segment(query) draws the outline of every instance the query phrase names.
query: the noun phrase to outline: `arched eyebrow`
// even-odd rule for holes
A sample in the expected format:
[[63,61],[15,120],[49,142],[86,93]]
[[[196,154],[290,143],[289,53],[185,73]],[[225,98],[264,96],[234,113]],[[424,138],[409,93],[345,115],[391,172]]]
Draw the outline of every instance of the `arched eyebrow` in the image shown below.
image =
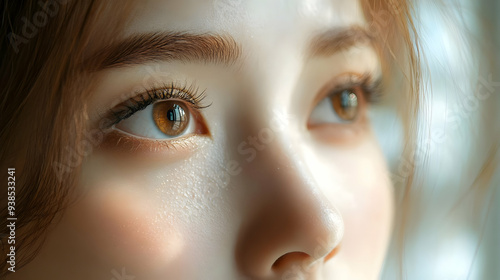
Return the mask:
[[232,64],[241,58],[241,48],[234,39],[234,38],[228,35],[195,34],[176,32],[169,32],[167,33],[147,33],[134,35],[105,47],[95,53],[85,60],[84,68],[91,71],[95,71],[110,68],[122,67],[161,61],[194,61],[212,63]]
[[359,26],[352,26],[347,28],[337,28],[329,30],[319,34],[312,39],[309,52],[311,56],[330,56],[338,52],[350,49],[356,45],[370,45],[374,43],[375,39],[371,33],[365,29]]

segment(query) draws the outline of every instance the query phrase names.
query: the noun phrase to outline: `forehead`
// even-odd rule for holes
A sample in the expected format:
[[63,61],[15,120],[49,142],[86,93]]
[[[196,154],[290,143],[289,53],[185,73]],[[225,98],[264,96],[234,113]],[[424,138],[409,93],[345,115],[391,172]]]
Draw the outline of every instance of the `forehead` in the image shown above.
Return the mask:
[[314,32],[337,27],[346,27],[352,25],[364,25],[365,21],[359,1],[355,0],[147,0],[139,2],[125,30],[125,35],[156,31],[206,32],[227,33],[238,39],[244,41],[255,36],[268,39],[275,38],[300,38],[305,35],[307,36]]

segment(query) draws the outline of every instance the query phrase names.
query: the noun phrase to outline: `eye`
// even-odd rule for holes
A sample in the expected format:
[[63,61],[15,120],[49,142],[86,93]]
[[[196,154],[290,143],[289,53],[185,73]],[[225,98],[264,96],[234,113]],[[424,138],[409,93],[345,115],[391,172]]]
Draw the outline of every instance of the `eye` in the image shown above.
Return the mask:
[[197,132],[197,126],[196,119],[188,106],[183,101],[171,100],[167,100],[165,101],[159,101],[148,106],[144,109],[136,112],[128,118],[123,120],[116,125],[115,129],[138,137],[156,139],[171,139],[180,137],[185,135],[192,134]]
[[351,89],[347,89],[336,91],[332,93],[320,101],[313,111],[310,118],[310,124],[335,123],[350,123],[355,121],[360,116],[363,103],[363,94],[361,88],[353,88]]
[[108,127],[122,134],[120,140],[124,137],[135,138],[141,138],[159,140],[179,138],[186,135],[195,134],[209,134],[207,127],[200,111],[209,106],[205,106],[201,104],[205,97],[205,91],[198,91],[198,88],[193,85],[189,86],[179,86],[173,83],[169,85],[165,84],[160,88],[146,89],[140,94],[118,105],[114,108],[110,109],[106,118],[112,122]]

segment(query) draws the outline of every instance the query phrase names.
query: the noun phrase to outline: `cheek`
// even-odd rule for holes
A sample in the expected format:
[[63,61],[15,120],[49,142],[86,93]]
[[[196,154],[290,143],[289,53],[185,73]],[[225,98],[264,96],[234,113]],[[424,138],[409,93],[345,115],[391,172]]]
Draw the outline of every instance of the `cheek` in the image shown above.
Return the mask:
[[359,259],[367,264],[376,263],[374,260],[382,261],[384,256],[391,229],[393,210],[393,206],[392,189],[383,168],[379,168],[376,164],[372,164],[371,168],[361,165],[363,172],[357,176],[351,178],[352,184],[352,189],[348,191],[352,194],[354,202],[344,204],[339,202],[345,220],[346,228],[345,244],[351,248],[351,250],[346,251],[346,256]]
[[68,209],[60,226],[61,232],[60,236],[72,236],[68,243],[74,244],[70,250],[77,253],[88,263],[89,259],[97,267],[127,267],[130,273],[150,279],[160,278],[166,275],[173,279],[184,279],[197,278],[189,274],[197,272],[191,268],[193,263],[200,263],[200,258],[214,248],[200,242],[222,234],[208,221],[215,221],[219,217],[224,204],[220,199],[220,193],[226,189],[227,181],[221,172],[223,159],[207,151],[200,152],[185,160],[171,163],[164,163],[159,166],[132,164],[133,168],[123,169],[117,174],[115,164],[110,162],[105,165],[111,167],[86,172],[85,193]]
[[340,212],[344,221],[345,230],[339,253],[337,257],[337,263],[343,263],[353,267],[362,267],[364,271],[359,273],[367,273],[367,275],[357,275],[363,278],[369,275],[377,274],[382,264],[390,235],[393,215],[393,201],[392,186],[389,179],[386,164],[383,158],[374,142],[364,141],[355,148],[350,148],[340,151],[327,148],[323,149],[316,160],[320,161],[319,166],[324,166],[318,172],[317,176],[321,181],[322,190]]
[[[169,265],[183,253],[184,241],[180,226],[166,220],[159,221],[156,216],[157,203],[148,194],[121,184],[120,185],[100,186],[87,194],[67,212],[66,218],[69,227],[80,234],[74,236],[80,247],[79,253],[87,251],[94,256],[97,263],[115,266],[137,267],[136,264],[141,263],[141,269],[148,271],[165,265]],[[140,270],[134,272],[140,274]]]

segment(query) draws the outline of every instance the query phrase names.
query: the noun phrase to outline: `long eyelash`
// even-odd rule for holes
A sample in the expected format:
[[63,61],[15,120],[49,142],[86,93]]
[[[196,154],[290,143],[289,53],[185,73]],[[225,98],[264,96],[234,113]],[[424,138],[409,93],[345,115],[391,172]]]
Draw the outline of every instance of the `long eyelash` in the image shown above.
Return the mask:
[[383,97],[383,92],[382,77],[374,79],[371,73],[364,73],[361,77],[354,75],[349,76],[347,81],[341,84],[337,87],[332,90],[332,92],[336,92],[357,87],[361,88],[363,92],[365,99],[370,103],[375,104],[381,101]]
[[146,88],[142,93],[118,105],[109,111],[109,118],[112,120],[109,124],[109,128],[130,117],[137,112],[146,108],[150,105],[159,100],[164,100],[179,99],[186,102],[194,109],[198,110],[209,107],[212,104],[204,105],[202,103],[206,96],[205,90],[201,91],[193,85],[189,86],[178,86],[173,83],[169,84],[165,84],[161,87],[151,88],[150,89]]
[[382,77],[375,79],[369,74],[365,74],[362,79],[362,83],[361,87],[362,87],[365,94],[365,97],[368,102],[374,104],[379,102],[382,100],[384,91],[383,88]]

